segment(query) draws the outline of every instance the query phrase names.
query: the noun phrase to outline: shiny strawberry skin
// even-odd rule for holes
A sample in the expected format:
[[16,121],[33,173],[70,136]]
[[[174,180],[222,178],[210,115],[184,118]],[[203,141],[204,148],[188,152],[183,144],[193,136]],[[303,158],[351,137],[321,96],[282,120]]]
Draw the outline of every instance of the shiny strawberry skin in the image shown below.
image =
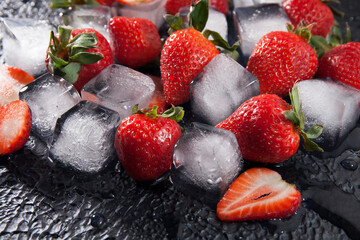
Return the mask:
[[290,110],[290,105],[276,95],[272,94],[261,94],[246,101],[230,116],[215,127],[228,130],[234,133],[238,141],[239,147],[244,159],[251,161],[269,163],[277,163],[286,160],[296,153],[299,146],[300,139],[298,131],[294,126],[292,122],[286,119],[282,112],[286,110]]
[[101,5],[107,6],[111,6],[115,1],[116,0],[94,0],[97,2]]
[[265,220],[288,217],[294,214],[300,206],[301,200],[301,196],[294,186],[282,180],[281,175],[274,171],[266,168],[250,168],[242,174],[232,183],[222,199],[217,206],[217,215],[220,220],[225,221]]
[[340,81],[344,83],[360,90],[360,42],[350,42],[345,44],[340,45],[332,49],[323,55],[320,59],[319,64],[319,68],[317,73],[317,77],[322,78],[330,77],[331,78]]
[[219,52],[215,46],[199,32],[193,28],[179,30],[170,35],[163,46],[160,62],[160,67],[165,97],[168,104],[179,105],[184,103],[190,100],[190,84],[194,79],[203,69]]
[[25,101],[17,100],[1,107],[0,108],[0,155],[10,154],[22,148],[27,141],[29,137],[31,128],[32,120],[31,113],[29,108]]
[[118,128],[115,139],[115,147],[118,157],[128,174],[137,181],[149,181],[154,180],[170,169],[172,161],[173,149],[175,144],[181,135],[181,130],[179,126],[174,120],[166,118],[160,117],[153,119],[141,114],[133,114],[123,120],[123,121]]
[[156,60],[161,51],[161,40],[156,26],[150,21],[146,19],[122,17],[114,17],[109,21],[109,25],[110,44],[116,60],[129,67],[134,68],[140,67]]
[[307,25],[313,24],[311,30],[311,34],[320,36],[325,37],[331,32],[331,28],[334,24],[334,17],[330,8],[324,3],[318,0],[285,0],[282,4],[283,8],[287,14],[292,24],[296,26],[302,21]]
[[[167,0],[165,6],[167,13],[174,15],[180,11],[178,10],[182,7],[191,6],[192,0]],[[227,0],[209,0],[209,6],[215,7],[216,9],[226,15],[228,15],[227,14],[229,10],[229,5]],[[199,2],[201,0],[195,0],[194,2],[195,4]]]
[[281,97],[286,97],[293,86],[295,82],[307,79],[311,79],[315,74],[318,66],[318,58],[315,52],[305,40],[296,34],[288,32],[275,31],[265,35],[262,37],[255,47],[248,61],[246,69],[256,76],[259,80],[261,93],[269,93],[276,94]]

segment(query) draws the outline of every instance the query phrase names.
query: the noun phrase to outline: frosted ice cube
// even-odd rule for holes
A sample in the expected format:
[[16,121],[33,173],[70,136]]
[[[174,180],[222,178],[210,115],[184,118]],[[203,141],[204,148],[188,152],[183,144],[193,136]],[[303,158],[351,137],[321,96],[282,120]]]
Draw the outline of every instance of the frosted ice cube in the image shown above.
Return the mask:
[[26,101],[31,109],[32,119],[32,131],[46,143],[50,143],[52,139],[57,118],[62,114],[78,103],[81,99],[80,96],[72,84],[59,77],[47,73],[43,75],[24,87],[20,91],[20,99]]
[[54,139],[50,148],[50,158],[57,161],[78,171],[89,173],[94,173],[103,170],[111,161],[115,159],[114,139],[116,130],[120,122],[120,117],[116,112],[89,101],[82,101],[69,110],[58,119],[55,131]]
[[151,78],[137,71],[121,65],[113,64],[104,69],[104,70],[85,85],[81,91],[82,99],[92,101],[118,112],[123,119],[130,115],[131,115],[132,109],[135,104],[139,104],[139,108],[148,107],[155,89],[155,84]]
[[269,5],[264,5],[252,7],[241,8],[237,8],[235,11],[238,22],[239,34],[242,41],[240,47],[241,51],[245,58],[248,58],[251,54],[256,44],[264,35],[273,31],[286,31],[287,33],[286,23],[291,23],[281,6],[274,4]]
[[281,5],[281,3],[285,0],[253,0],[253,1],[255,5],[266,4],[277,4]]
[[234,8],[245,7],[249,7],[254,5],[254,1],[252,0],[233,0]]
[[300,100],[302,101],[302,107],[306,120],[305,128],[308,129],[311,125],[320,124],[324,127],[323,133],[319,138],[314,141],[327,150],[333,149],[338,146],[351,130],[355,127],[360,115],[360,91],[344,84],[340,82],[329,79],[314,79],[310,80],[302,81],[297,84],[299,93]]
[[252,97],[260,94],[260,89],[258,79],[238,63],[227,55],[225,54],[219,54],[208,64],[192,84],[191,87],[191,109],[193,114],[201,119],[205,122],[211,125],[215,125],[230,116],[243,102]]
[[236,138],[232,132],[198,123],[193,123],[192,127],[186,129],[174,148],[173,165],[171,172],[171,179],[176,188],[210,204],[217,203],[232,182],[237,176],[242,168],[243,162]]
[[46,72],[46,67],[45,63],[46,53],[49,44],[50,36],[50,31],[54,29],[47,21],[43,20],[24,19],[0,18],[1,26],[1,30],[3,38],[3,55],[4,60],[7,64],[21,69],[33,76],[37,76]]
[[162,0],[155,0],[147,3],[143,3],[133,6],[129,5],[125,5],[118,3],[113,4],[112,9],[112,15],[114,16],[135,17],[144,18],[149,20],[153,22],[157,27],[158,29],[164,22],[163,16],[166,12],[165,9],[165,5],[166,1]]
[[96,30],[102,34],[105,38],[109,40],[109,35],[107,27],[109,21],[111,17],[111,8],[106,6],[97,6],[95,7],[87,5],[81,5],[81,7],[76,7],[70,11],[64,13],[61,18],[64,25],[69,25],[75,29],[88,28],[92,28]]

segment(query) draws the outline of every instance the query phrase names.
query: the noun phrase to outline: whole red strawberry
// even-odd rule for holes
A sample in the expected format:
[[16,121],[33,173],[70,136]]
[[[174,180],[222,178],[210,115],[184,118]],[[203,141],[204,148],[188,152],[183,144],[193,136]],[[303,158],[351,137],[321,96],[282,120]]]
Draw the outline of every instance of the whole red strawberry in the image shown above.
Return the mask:
[[138,18],[119,17],[115,17],[110,20],[109,25],[110,44],[116,60],[125,65],[132,68],[140,67],[152,62],[157,58],[161,51],[161,40],[157,28],[154,23],[146,19]]
[[320,58],[318,71],[317,73],[317,77],[322,78],[330,77],[331,78],[342,82],[355,88],[360,89],[360,42],[350,42],[348,43],[339,45],[327,52]]
[[269,93],[276,94],[281,97],[286,97],[293,86],[295,82],[307,79],[311,79],[315,74],[318,66],[318,59],[315,52],[305,39],[292,32],[275,31],[265,35],[262,37],[255,47],[248,61],[246,69],[256,76],[259,80],[261,93]]
[[223,129],[228,130],[234,133],[237,139],[241,153],[243,154],[244,159],[257,162],[276,163],[286,160],[296,153],[299,146],[300,139],[299,134],[305,138],[305,147],[310,146],[309,150],[322,150],[314,143],[309,140],[309,138],[315,138],[319,136],[322,130],[320,126],[316,125],[312,129],[320,128],[316,135],[310,137],[303,131],[305,118],[301,112],[301,105],[297,99],[298,96],[296,87],[293,92],[290,96],[293,102],[295,102],[293,112],[290,105],[278,96],[273,94],[262,94],[254,97],[246,101],[230,116],[216,126]]
[[285,0],[282,4],[284,9],[288,16],[292,24],[296,26],[302,21],[307,25],[312,24],[311,33],[313,35],[317,35],[325,37],[331,32],[331,28],[334,24],[334,17],[332,12],[330,8],[320,0]]
[[[181,130],[177,122],[181,119],[184,113],[180,108],[174,108],[164,113],[167,117],[162,116],[158,116],[156,106],[150,110],[140,111],[135,110],[136,113],[124,119],[118,128],[115,138],[115,147],[118,157],[128,174],[137,181],[149,181],[154,180],[170,169],[172,161],[173,149],[175,144],[181,136]],[[168,117],[174,117],[174,120]]]
[[94,0],[97,2],[101,5],[107,6],[111,6],[115,1],[116,0]]
[[[170,14],[174,15],[180,11],[178,10],[182,7],[191,6],[192,0],[167,0],[165,5],[166,11],[169,15]],[[229,10],[229,5],[227,0],[209,0],[209,6],[213,6],[214,7],[219,11],[227,15]],[[201,0],[195,0],[194,3],[195,4],[196,4]]]
[[272,170],[265,168],[251,168],[243,173],[233,182],[224,196],[217,206],[217,215],[220,220],[225,221],[265,220],[277,218],[285,218],[294,214],[300,206],[301,200],[301,195],[296,189],[294,185],[289,184],[282,179],[280,174]]
[[46,61],[49,71],[64,78],[64,79],[73,84],[78,91],[90,80],[98,74],[109,65],[113,63],[113,58],[110,46],[108,42],[104,36],[95,30],[90,28],[72,30],[70,27],[60,26],[59,29],[59,38],[56,37],[52,31],[51,36],[51,45],[49,46],[48,55]]
[[0,155],[4,155],[12,153],[22,148],[29,138],[32,121],[31,113],[29,108],[25,101],[17,100],[1,107],[0,108]]
[[179,105],[184,103],[190,100],[190,84],[194,79],[203,69],[219,52],[215,45],[207,39],[198,31],[193,28],[179,30],[170,35],[166,41],[161,52],[160,67],[165,97],[168,104]]

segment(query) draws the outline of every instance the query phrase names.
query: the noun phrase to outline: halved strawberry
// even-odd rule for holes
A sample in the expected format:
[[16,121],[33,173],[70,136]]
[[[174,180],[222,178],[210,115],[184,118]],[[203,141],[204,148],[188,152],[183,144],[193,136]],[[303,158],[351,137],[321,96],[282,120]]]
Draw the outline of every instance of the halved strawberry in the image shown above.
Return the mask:
[[0,108],[0,155],[4,155],[12,153],[22,148],[28,139],[29,138],[32,121],[31,113],[29,108],[26,102],[20,100],[16,100]]
[[19,99],[19,91],[21,88],[34,80],[34,77],[33,77],[24,71],[20,69],[14,67],[1,64],[0,65],[0,106],[2,106]]
[[294,185],[289,184],[282,179],[280,174],[272,170],[265,168],[253,168],[246,171],[242,174],[232,183],[222,199],[217,206],[217,215],[219,219],[223,221],[266,220],[276,218],[285,218],[290,216],[296,212],[300,205],[301,201],[301,195],[296,189]]

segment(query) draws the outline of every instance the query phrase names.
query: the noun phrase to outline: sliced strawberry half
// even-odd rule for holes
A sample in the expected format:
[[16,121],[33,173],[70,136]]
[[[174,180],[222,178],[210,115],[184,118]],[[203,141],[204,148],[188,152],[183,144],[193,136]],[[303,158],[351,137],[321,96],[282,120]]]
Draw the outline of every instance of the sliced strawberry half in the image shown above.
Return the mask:
[[26,102],[19,100],[17,100],[1,107],[0,108],[0,155],[4,155],[12,153],[22,148],[29,138],[32,121],[31,113],[29,108]]
[[24,86],[28,84],[34,80],[34,77],[33,77],[24,71],[20,69],[14,67],[1,64],[0,65],[0,106],[2,106],[19,99],[19,90]]
[[242,174],[232,183],[222,199],[217,206],[217,215],[220,220],[225,221],[263,220],[266,220],[276,218],[285,218],[290,216],[296,212],[300,205],[301,201],[301,195],[296,189],[294,185],[289,184],[281,178],[280,174],[272,170],[265,168],[251,168]]

